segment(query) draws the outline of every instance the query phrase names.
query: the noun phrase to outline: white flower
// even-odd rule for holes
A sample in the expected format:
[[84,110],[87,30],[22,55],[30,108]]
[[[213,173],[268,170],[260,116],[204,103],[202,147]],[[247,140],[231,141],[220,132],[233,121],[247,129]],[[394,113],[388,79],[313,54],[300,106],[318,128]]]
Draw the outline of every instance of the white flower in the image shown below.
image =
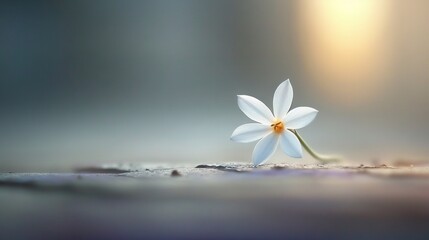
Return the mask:
[[231,136],[231,140],[238,142],[245,143],[252,142],[260,139],[254,149],[252,156],[252,161],[255,166],[265,163],[275,152],[279,143],[282,150],[288,155],[295,158],[302,158],[302,150],[300,142],[296,136],[291,130],[303,128],[313,121],[319,111],[309,107],[298,107],[289,111],[293,97],[293,90],[289,79],[280,84],[274,93],[273,102],[274,115],[267,106],[259,100],[253,97],[245,95],[238,95],[238,105],[242,112],[250,118],[259,123],[250,123],[242,125],[235,129]]

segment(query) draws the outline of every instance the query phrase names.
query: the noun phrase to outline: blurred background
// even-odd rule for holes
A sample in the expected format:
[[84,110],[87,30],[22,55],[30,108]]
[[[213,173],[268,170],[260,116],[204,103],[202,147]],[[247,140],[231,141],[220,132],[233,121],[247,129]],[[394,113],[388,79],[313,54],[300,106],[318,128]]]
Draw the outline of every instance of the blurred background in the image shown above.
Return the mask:
[[[251,121],[237,108],[236,94],[254,95],[271,107],[274,90],[284,80],[290,77],[295,93],[293,106],[311,106],[321,111],[315,121],[299,132],[313,147],[321,152],[341,154],[353,162],[378,161],[388,162],[400,159],[427,160],[429,149],[429,1],[421,0],[397,1],[377,0],[216,1],[194,0],[115,1],[96,0],[92,1],[1,1],[0,7],[0,171],[65,171],[70,168],[111,162],[118,163],[178,163],[249,162],[254,144],[240,144],[229,141],[230,134],[239,125]],[[313,162],[309,156],[302,160],[291,159],[278,151],[272,162]]]

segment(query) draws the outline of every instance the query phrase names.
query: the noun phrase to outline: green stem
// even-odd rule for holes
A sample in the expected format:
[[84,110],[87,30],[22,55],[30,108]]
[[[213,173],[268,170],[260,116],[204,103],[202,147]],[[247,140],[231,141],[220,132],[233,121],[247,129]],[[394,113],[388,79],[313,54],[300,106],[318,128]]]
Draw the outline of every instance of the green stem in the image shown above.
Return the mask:
[[306,151],[314,158],[323,164],[329,163],[336,162],[340,161],[340,159],[336,157],[331,156],[327,156],[321,155],[317,153],[309,147],[309,146],[298,133],[296,130],[291,130],[297,137],[300,142]]

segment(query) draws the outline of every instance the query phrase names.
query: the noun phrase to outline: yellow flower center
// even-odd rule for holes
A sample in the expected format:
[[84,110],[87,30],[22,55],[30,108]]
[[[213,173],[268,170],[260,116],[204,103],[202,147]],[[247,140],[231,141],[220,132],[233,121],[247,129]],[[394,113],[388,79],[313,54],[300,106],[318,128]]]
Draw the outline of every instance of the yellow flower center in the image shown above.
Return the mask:
[[279,121],[273,124],[271,124],[271,128],[272,127],[274,132],[279,134],[283,132],[285,127],[282,121]]

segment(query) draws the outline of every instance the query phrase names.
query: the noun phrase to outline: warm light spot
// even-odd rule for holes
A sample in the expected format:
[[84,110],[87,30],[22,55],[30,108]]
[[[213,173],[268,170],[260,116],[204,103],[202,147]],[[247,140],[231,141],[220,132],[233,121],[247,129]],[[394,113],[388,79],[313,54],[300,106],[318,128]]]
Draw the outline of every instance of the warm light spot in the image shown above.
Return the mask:
[[283,122],[279,121],[275,123],[270,126],[273,127],[273,131],[276,133],[278,133],[278,134],[283,132],[284,128],[284,126]]
[[300,44],[303,55],[303,64],[305,72],[309,77],[327,98],[338,103],[349,105],[363,104],[377,96],[383,85],[383,80],[387,78],[386,65],[389,59],[387,55],[388,46],[386,38],[386,27],[388,8],[389,3],[385,0],[304,0],[299,2],[300,10],[299,14],[300,32]]

